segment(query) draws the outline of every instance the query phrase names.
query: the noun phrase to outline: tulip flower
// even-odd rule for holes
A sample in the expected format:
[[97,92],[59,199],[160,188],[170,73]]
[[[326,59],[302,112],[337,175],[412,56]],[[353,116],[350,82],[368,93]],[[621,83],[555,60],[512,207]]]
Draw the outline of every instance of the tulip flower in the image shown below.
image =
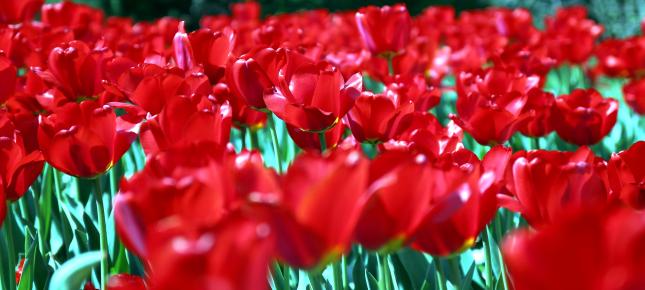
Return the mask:
[[505,206],[522,214],[533,227],[540,227],[554,221],[561,215],[571,210],[578,208],[604,206],[617,196],[610,191],[607,182],[607,165],[605,161],[594,155],[592,151],[586,147],[582,147],[575,152],[564,152],[539,150],[533,151],[520,151],[514,154],[506,174],[506,187],[516,200],[508,200],[508,196],[504,198],[503,202]]
[[386,6],[380,7],[370,6],[359,9],[356,13],[356,23],[364,44],[372,53],[386,55],[386,54],[395,55],[401,52],[407,44],[410,38],[412,25],[412,21],[408,11],[405,5],[398,4],[393,6]]
[[125,246],[139,256],[145,258],[154,253],[147,248],[149,240],[149,235],[159,227],[163,227],[165,220],[174,220],[183,224],[185,229],[211,227],[221,220],[224,215],[227,201],[231,199],[233,187],[223,166],[216,155],[222,154],[202,145],[198,144],[188,148],[176,148],[158,153],[150,157],[145,168],[130,179],[122,181],[119,194],[115,198],[114,207],[116,228]]
[[105,51],[93,50],[84,42],[80,41],[72,41],[65,44],[53,48],[49,55],[48,62],[49,67],[47,71],[36,70],[36,73],[47,83],[61,91],[69,100],[75,100],[82,98],[94,97],[103,90],[101,83],[103,75],[103,61]]
[[384,247],[392,251],[407,243],[421,222],[430,206],[431,191],[433,179],[431,167],[426,157],[421,154],[412,154],[405,152],[392,151],[380,154],[370,163],[369,185],[367,189],[370,198],[363,210],[356,229],[356,240],[366,248],[376,250]]
[[[417,249],[433,255],[445,256],[460,252],[471,247],[479,234],[493,218],[497,210],[497,202],[496,195],[500,188],[499,182],[494,170],[486,170],[478,164],[479,160],[470,152],[471,159],[460,160],[456,159],[451,162],[445,156],[433,173],[434,185],[431,190],[430,208],[424,217],[414,236],[413,247]],[[452,155],[459,158],[456,151]]]
[[[40,174],[43,168],[44,164],[43,154],[38,150],[30,152],[26,151],[23,142],[22,134],[17,130],[9,118],[9,114],[5,111],[0,111],[0,177],[2,188],[0,195],[0,199],[6,199],[14,201],[23,196],[23,195]],[[4,203],[0,208],[4,209]]]
[[645,78],[636,80],[632,80],[623,87],[623,94],[625,101],[637,114],[641,115],[645,115]]
[[144,280],[140,277],[135,275],[123,274],[116,274],[109,278],[107,286],[107,290],[146,290],[147,288]]
[[457,85],[458,97],[456,105],[458,116],[452,116],[453,120],[474,138],[479,144],[501,144],[505,142],[531,117],[532,113],[523,111],[528,99],[527,93],[538,85],[540,78],[533,76],[527,77],[517,72],[494,69],[489,69],[478,73],[460,73]]
[[443,154],[457,151],[464,148],[462,141],[463,137],[463,130],[453,122],[449,122],[446,127],[442,126],[436,118],[430,113],[415,112],[405,116],[393,127],[390,141],[381,144],[382,148],[387,151],[394,150],[401,150],[421,153],[431,160],[436,160]]
[[267,108],[289,125],[305,131],[324,131],[334,126],[347,113],[362,90],[362,77],[357,73],[345,82],[339,70],[325,62],[315,62],[296,52],[287,50],[285,63],[278,71],[278,82],[276,88],[270,93],[265,92],[264,99]]
[[426,112],[438,105],[441,99],[441,92],[440,88],[428,87],[425,78],[421,75],[417,74],[417,75],[407,77],[399,75],[395,76],[395,81],[387,85],[387,90],[395,92],[403,102],[410,101],[414,104],[414,110],[421,112]]
[[129,148],[130,144],[136,139],[136,127],[116,115],[110,106],[100,104],[96,101],[87,100],[79,103],[68,103],[56,109],[49,115],[41,117],[38,132],[38,141],[46,161],[58,170],[73,176],[91,178],[108,171],[121,157]]
[[[243,212],[233,212],[224,220],[214,227],[192,230],[188,230],[181,224],[168,225],[154,233],[148,243],[150,250],[149,264],[153,270],[150,277],[151,289],[162,290],[184,289],[189,290],[214,289],[269,289],[267,280],[269,264],[273,256],[275,240],[273,229],[267,221],[252,214]],[[259,212],[256,208],[253,212]]]
[[194,31],[188,35],[194,55],[194,61],[202,65],[205,73],[213,84],[217,83],[224,75],[227,62],[233,48],[235,37],[234,33],[230,30],[224,30],[221,32],[215,32],[205,28]]
[[628,205],[636,209],[645,209],[645,141],[638,141],[626,150],[613,154],[609,162],[609,171],[608,169],[610,188],[620,195],[621,200]]
[[400,119],[414,111],[414,106],[413,102],[401,100],[395,92],[387,91],[382,94],[374,94],[370,92],[363,92],[356,100],[354,106],[347,115],[347,122],[355,138],[360,142],[366,141],[371,142],[382,141],[388,141],[393,126],[400,121]]
[[0,2],[0,22],[9,24],[13,23],[22,22],[27,22],[32,20],[34,16],[38,11],[44,2],[44,0],[5,0]]
[[183,146],[201,142],[211,144],[216,147],[226,145],[229,141],[231,126],[231,107],[226,103],[219,105],[214,103],[205,96],[193,95],[192,98],[177,96],[168,100],[166,105],[158,115],[144,123],[141,127],[141,142],[146,156],[173,146]]
[[264,127],[267,121],[267,114],[261,111],[255,110],[245,104],[245,103],[232,93],[227,85],[222,83],[213,86],[213,96],[217,99],[219,103],[223,103],[224,100],[229,102],[232,112],[232,118],[233,122],[236,127],[247,127],[254,130]]
[[283,61],[283,54],[271,48],[265,48],[242,56],[235,61],[231,60],[227,66],[227,82],[235,96],[241,99],[245,104],[254,108],[261,109],[267,108],[263,98],[266,91],[271,90],[277,81],[278,75],[277,68]]
[[191,71],[196,64],[191,44],[188,38],[188,35],[185,30],[185,24],[182,20],[178,26],[178,30],[173,39],[174,59],[176,63],[177,67],[185,71]]
[[594,89],[576,89],[568,95],[561,96],[556,99],[553,113],[555,130],[560,137],[567,142],[582,146],[583,145],[591,145],[597,143],[610,132],[616,123],[618,110],[618,101],[610,98],[604,98]]
[[176,67],[162,68],[153,64],[141,64],[131,68],[126,72],[122,74],[118,81],[117,88],[120,91],[135,104],[139,106],[147,112],[156,115],[161,111],[167,100],[179,95],[189,96],[193,94],[209,95],[212,89],[207,77],[203,74],[198,72],[190,73],[187,75],[180,69]]
[[298,156],[291,166],[283,179],[284,201],[274,223],[277,237],[277,250],[280,258],[294,267],[307,268],[319,268],[338,258],[349,248],[356,225],[367,198],[365,191],[368,175],[368,162],[358,151],[337,149],[323,156],[313,153],[305,153]]
[[[539,231],[521,230],[507,237],[502,244],[502,254],[509,273],[509,283],[515,289],[537,290],[542,289],[564,290],[569,289],[612,290],[623,289],[644,289],[645,279],[642,274],[642,270],[645,266],[645,257],[642,253],[642,246],[645,241],[645,218],[644,213],[625,208],[604,210],[581,210],[572,212]],[[593,191],[588,193],[594,195]]]
[[594,44],[597,38],[600,37],[604,30],[602,26],[597,24],[592,20],[587,18],[587,12],[585,7],[581,6],[570,6],[572,7],[561,8],[557,10],[555,16],[545,18],[545,24],[546,28],[544,42],[544,46],[546,46],[550,55],[560,63],[562,62],[581,63],[588,59],[593,51]]
[[[320,134],[316,133],[304,131],[293,127],[287,124],[287,131],[289,135],[293,141],[300,148],[308,152],[321,152],[321,145]],[[342,123],[324,132],[325,138],[325,148],[332,148],[336,147],[341,140],[343,134],[346,128]]]
[[4,85],[0,87],[0,104],[4,104],[11,96],[12,98],[16,88],[17,74],[17,69],[12,63],[11,59],[10,59],[4,55],[0,54],[0,82]]
[[532,89],[528,94],[527,102],[523,110],[526,112],[534,112],[533,116],[519,128],[519,131],[526,136],[533,137],[539,137],[547,135],[553,131],[553,124],[555,123],[552,119],[552,110],[555,99],[553,94],[537,89]]

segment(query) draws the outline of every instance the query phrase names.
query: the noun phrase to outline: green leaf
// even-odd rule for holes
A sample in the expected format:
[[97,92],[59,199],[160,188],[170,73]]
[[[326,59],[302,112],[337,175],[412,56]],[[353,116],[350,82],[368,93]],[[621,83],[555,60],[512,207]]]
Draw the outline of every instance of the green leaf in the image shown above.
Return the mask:
[[473,262],[469,268],[468,272],[467,273],[463,279],[462,283],[459,289],[464,290],[468,290],[472,289],[472,285],[471,285],[474,272],[475,268],[475,263]]
[[[27,234],[25,238],[30,245],[25,257],[25,261],[22,274],[18,286],[17,290],[31,290],[34,279],[35,258],[36,246],[37,244],[34,239],[31,235]],[[25,231],[28,232],[28,230]]]
[[80,289],[82,284],[86,281],[92,270],[96,266],[100,263],[102,256],[99,250],[79,255],[71,259],[64,264],[53,274],[49,288],[49,290],[75,290]]

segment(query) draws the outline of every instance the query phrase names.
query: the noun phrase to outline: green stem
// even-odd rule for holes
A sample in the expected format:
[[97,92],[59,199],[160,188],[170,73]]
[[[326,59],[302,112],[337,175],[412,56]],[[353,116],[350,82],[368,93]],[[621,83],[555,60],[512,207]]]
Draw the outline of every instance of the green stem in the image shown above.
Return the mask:
[[[503,286],[505,287],[502,289],[508,289],[508,283],[507,278],[505,272],[505,266],[502,255],[501,255],[499,247],[495,247],[494,251],[495,250],[498,251],[498,262],[500,266],[500,270],[502,278]],[[498,241],[502,239],[503,235],[503,231],[501,221],[501,217],[499,214],[494,220],[492,224],[493,229],[496,235],[497,235],[497,239]],[[492,248],[491,251],[493,250]]]
[[325,132],[322,132],[318,133],[318,134],[320,145],[320,146],[321,153],[325,153],[323,152],[325,151],[327,146],[326,141],[326,139]]
[[379,264],[381,268],[380,271],[379,288],[383,290],[391,290],[391,276],[389,264],[388,259],[388,255],[386,254],[377,254]]
[[485,258],[486,266],[485,264],[486,272],[486,289],[493,289],[494,285],[493,280],[492,258],[491,243],[490,245],[489,233],[490,235],[489,230],[487,226],[485,230],[482,234],[483,236],[485,254]]
[[105,210],[103,202],[103,192],[101,187],[100,178],[102,176],[99,176],[94,179],[95,191],[95,197],[97,205],[97,209],[98,221],[100,233],[100,250],[102,254],[102,258],[100,264],[100,290],[107,290],[108,269],[109,265],[108,262],[109,258],[107,238],[107,233],[105,215]]
[[259,151],[261,151],[261,149],[259,146],[258,133],[257,131],[249,130],[250,137],[251,141],[251,150],[255,149]]
[[343,290],[344,288],[342,271],[341,267],[340,262],[336,262],[332,263],[333,276],[334,280],[334,290]]
[[[455,280],[456,281],[460,283],[458,284],[462,284],[462,278],[463,278],[459,261],[459,256],[451,257],[448,261],[450,265],[452,274]],[[460,285],[455,285],[455,289],[459,289]]]
[[534,147],[535,150],[539,150],[540,148],[540,142],[538,137],[533,137],[535,138],[531,138],[533,139]]
[[277,132],[276,123],[274,120],[272,115],[268,115],[268,122],[270,122],[270,127],[271,135],[273,150],[274,150],[277,163],[277,169],[280,174],[282,171],[282,161],[280,154],[280,150],[277,136]]
[[15,276],[10,274],[15,273],[15,268],[17,264],[16,257],[16,253],[13,234],[13,215],[12,211],[11,202],[8,201],[6,206],[7,206],[6,218],[4,223],[5,235],[7,246],[8,257],[10,276],[9,274],[9,290],[17,289],[16,288]]
[[437,277],[437,285],[439,290],[445,290],[447,289],[445,272],[443,268],[443,266],[440,259],[438,258],[434,258],[436,271]]
[[394,55],[388,55],[386,59],[387,59],[388,68],[388,72],[389,76],[394,76],[395,72],[394,71],[393,61]]
[[241,147],[243,150],[246,149],[246,136],[247,128],[243,126],[242,125],[240,129],[241,135]]
[[317,273],[308,273],[310,285],[312,290],[322,290],[322,283],[321,274]]

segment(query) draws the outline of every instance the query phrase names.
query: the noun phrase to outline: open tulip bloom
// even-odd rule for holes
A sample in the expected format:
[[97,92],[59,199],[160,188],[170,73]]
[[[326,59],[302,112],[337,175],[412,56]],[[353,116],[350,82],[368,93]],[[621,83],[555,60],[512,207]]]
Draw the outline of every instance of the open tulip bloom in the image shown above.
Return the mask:
[[201,290],[363,290],[480,289],[529,290],[536,289],[599,290],[645,289],[645,102],[645,35],[618,39],[603,37],[604,27],[590,19],[584,6],[563,7],[544,19],[544,29],[535,28],[532,13],[524,9],[492,8],[457,12],[453,7],[428,7],[420,12],[401,4],[331,12],[323,9],[268,16],[254,0],[230,5],[231,15],[206,15],[198,22],[166,17],[146,22],[106,15],[102,10],[70,1],[0,0],[0,289]]

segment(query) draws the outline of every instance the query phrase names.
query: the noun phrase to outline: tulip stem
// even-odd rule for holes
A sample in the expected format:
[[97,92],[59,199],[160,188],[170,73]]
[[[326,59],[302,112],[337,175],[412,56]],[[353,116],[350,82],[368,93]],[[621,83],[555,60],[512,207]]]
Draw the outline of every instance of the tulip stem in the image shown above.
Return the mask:
[[276,159],[278,173],[282,173],[282,165],[280,153],[278,140],[277,135],[277,125],[273,118],[272,114],[268,115],[268,122],[270,122],[270,125],[269,125],[271,133],[272,144]]
[[437,275],[437,285],[439,290],[445,290],[447,289],[445,272],[440,258],[434,258],[436,271]]
[[386,254],[377,254],[380,266],[381,266],[380,277],[379,289],[386,290],[390,290],[391,288],[391,280],[390,282],[391,276],[390,269],[388,259],[388,255]]
[[107,290],[108,268],[108,261],[109,257],[108,250],[107,235],[105,215],[105,210],[103,200],[103,193],[101,185],[100,176],[99,176],[94,179],[95,191],[95,196],[97,207],[97,211],[98,221],[100,233],[100,249],[102,256],[100,263],[100,290]]
[[316,290],[322,290],[322,286],[321,285],[322,283],[321,274],[317,273],[310,273],[308,274],[309,280],[309,284],[310,282],[311,289]]
[[332,262],[332,267],[334,283],[334,290],[344,290],[344,286],[343,279],[342,271],[340,263],[342,262],[338,261],[333,263]]
[[258,134],[257,136],[258,132],[257,131],[249,130],[249,133],[251,141],[251,150],[255,149],[259,151],[260,151],[259,145]]
[[538,137],[534,137],[533,139],[534,147],[535,150],[540,150],[540,144],[539,139]]
[[385,58],[387,59],[388,71],[389,76],[394,76],[395,73],[394,72],[393,61],[394,55],[389,55]]
[[494,285],[493,280],[492,257],[492,249],[489,236],[490,234],[488,227],[486,227],[486,229],[482,232],[484,244],[485,257],[486,278],[486,283],[487,289],[493,289]]
[[246,134],[247,130],[246,127],[242,126],[240,126],[241,138],[241,148],[242,150],[246,149]]
[[7,201],[6,208],[7,206],[6,216],[5,223],[4,221],[5,239],[6,239],[10,273],[9,278],[9,289],[16,289],[16,284],[15,279],[12,278],[11,271],[17,264],[15,253],[16,253],[15,249],[12,225],[13,225],[13,217],[11,205],[11,201]]
[[318,133],[318,134],[320,145],[321,155],[325,151],[327,146],[326,141],[325,133],[323,132]]

